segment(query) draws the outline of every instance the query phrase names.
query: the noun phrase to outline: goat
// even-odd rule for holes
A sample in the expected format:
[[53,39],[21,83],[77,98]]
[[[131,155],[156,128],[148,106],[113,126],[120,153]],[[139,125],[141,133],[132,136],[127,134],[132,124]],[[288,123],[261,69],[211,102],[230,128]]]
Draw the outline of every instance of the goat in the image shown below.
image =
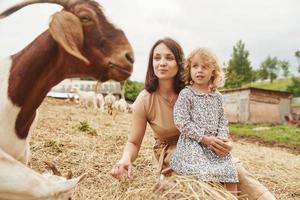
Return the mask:
[[[20,52],[0,61],[0,123],[1,127],[0,132],[0,149],[2,154],[6,153],[15,159],[25,164],[28,162],[29,154],[29,137],[34,127],[34,122],[36,119],[36,111],[51,88],[66,78],[78,77],[82,76],[87,77],[92,77],[101,81],[112,79],[119,81],[125,80],[131,75],[134,61],[132,48],[125,35],[122,31],[114,27],[105,17],[99,4],[92,0],[28,0],[19,3],[6,10],[0,14],[0,19],[6,17],[24,7],[31,4],[40,3],[53,3],[63,6],[63,10],[54,14],[50,22],[49,27],[32,42]],[[19,174],[25,177],[25,172],[28,179],[34,179],[37,175],[27,167]],[[10,170],[14,167],[23,168],[19,165],[15,164],[4,164],[0,159],[0,163],[3,168],[1,171]],[[3,179],[13,181],[11,176],[7,173],[0,178],[1,181],[0,190],[5,193],[5,188],[3,184]],[[6,188],[8,192],[17,192],[19,182],[16,178],[14,187]],[[24,196],[29,195],[30,191],[23,190]],[[44,184],[39,178],[36,184]],[[57,186],[56,191],[60,190]]]
[[112,93],[111,95],[110,91],[104,98],[105,106],[107,108],[109,116],[110,115],[112,115],[113,107],[114,102],[115,104],[116,98]]
[[122,98],[116,101],[115,102],[113,106],[113,108],[114,108],[118,111],[123,112],[127,112],[128,105],[125,99]]
[[67,200],[71,199],[72,194],[72,190],[83,178],[85,174],[77,178],[67,180],[59,174],[44,174],[42,175],[34,171],[18,161],[11,156],[5,152],[0,148],[0,189],[0,198],[7,200]]
[[98,93],[97,96],[97,105],[99,106],[100,112],[102,112],[103,114],[105,107],[105,103],[103,95],[100,93]]
[[75,87],[71,89],[71,92],[73,92],[77,94],[79,98],[79,102],[84,106],[87,108],[88,107],[90,103],[92,103],[95,110],[97,109],[97,94],[93,91],[81,91],[79,88]]

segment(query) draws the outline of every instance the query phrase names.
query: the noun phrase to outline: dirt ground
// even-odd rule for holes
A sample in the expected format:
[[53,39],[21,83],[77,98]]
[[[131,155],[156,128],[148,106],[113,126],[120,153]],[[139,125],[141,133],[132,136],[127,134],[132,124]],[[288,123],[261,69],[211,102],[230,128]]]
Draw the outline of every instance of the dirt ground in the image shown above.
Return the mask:
[[[147,128],[146,136],[134,168],[135,177],[133,181],[120,183],[112,178],[109,174],[111,167],[119,158],[131,127],[131,121],[130,114],[118,114],[114,120],[110,115],[87,109],[81,107],[77,104],[61,100],[46,98],[39,109],[39,118],[37,127],[32,137],[31,142],[32,158],[31,162],[33,169],[43,172],[47,169],[43,161],[52,161],[65,175],[70,169],[76,177],[83,173],[88,173],[87,177],[79,185],[75,191],[75,198],[87,200],[110,199],[168,199],[166,195],[154,195],[152,191],[157,179],[153,163],[152,150],[153,141],[151,135],[151,130]],[[278,199],[300,199],[300,156],[294,153],[289,152],[283,148],[262,146],[255,142],[241,141],[238,140],[234,142],[233,155],[243,161],[245,167],[251,171],[256,178],[268,187]],[[78,128],[84,121],[91,128],[84,132]]]

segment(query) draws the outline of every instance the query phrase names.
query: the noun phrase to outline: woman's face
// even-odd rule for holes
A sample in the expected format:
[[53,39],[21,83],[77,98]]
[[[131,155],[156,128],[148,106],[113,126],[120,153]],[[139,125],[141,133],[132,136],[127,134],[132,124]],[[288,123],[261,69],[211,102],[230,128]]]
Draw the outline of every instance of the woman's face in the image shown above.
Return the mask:
[[164,43],[160,43],[160,44],[156,46],[153,52],[153,67],[155,75],[157,76],[159,80],[162,80],[173,79],[176,75],[178,71],[178,67],[176,62],[174,54],[171,51]]

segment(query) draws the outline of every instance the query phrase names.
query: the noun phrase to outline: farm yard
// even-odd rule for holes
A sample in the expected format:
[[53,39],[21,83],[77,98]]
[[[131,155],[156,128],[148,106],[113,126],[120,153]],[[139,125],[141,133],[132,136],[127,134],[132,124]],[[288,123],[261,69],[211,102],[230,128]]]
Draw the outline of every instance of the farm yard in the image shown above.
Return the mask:
[[[77,104],[51,98],[46,98],[39,109],[39,121],[30,142],[32,153],[32,157],[31,162],[32,168],[42,173],[47,170],[44,161],[52,161],[62,173],[66,175],[70,169],[75,177],[87,172],[86,178],[78,185],[75,191],[75,199],[80,200],[117,199],[174,199],[174,195],[180,199],[197,199],[197,195],[201,198],[204,193],[198,192],[196,185],[191,179],[188,185],[183,184],[188,180],[182,178],[180,184],[174,185],[160,194],[153,192],[157,179],[153,163],[152,150],[153,141],[150,128],[148,127],[145,138],[142,145],[141,151],[134,167],[134,172],[135,178],[131,181],[125,181],[120,183],[111,177],[109,173],[112,166],[119,158],[131,127],[130,114],[126,113],[118,113],[114,118],[106,113],[102,113],[81,107]],[[300,199],[300,156],[278,147],[266,147],[255,143],[242,140],[234,142],[234,146],[233,155],[243,161],[245,167],[251,171],[255,176],[273,192],[277,199]]]

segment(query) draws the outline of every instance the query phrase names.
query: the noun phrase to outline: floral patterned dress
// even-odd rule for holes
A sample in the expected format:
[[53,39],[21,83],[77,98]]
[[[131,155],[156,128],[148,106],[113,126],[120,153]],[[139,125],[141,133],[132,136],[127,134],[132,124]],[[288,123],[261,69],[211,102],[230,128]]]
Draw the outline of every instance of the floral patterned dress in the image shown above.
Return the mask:
[[175,172],[180,175],[187,175],[196,176],[203,181],[216,182],[238,182],[237,172],[233,163],[231,155],[229,155],[222,157],[216,154],[205,145],[199,142],[204,135],[215,136],[226,138],[228,138],[228,122],[225,118],[223,104],[223,96],[217,91],[212,92],[207,94],[198,92],[192,89],[191,86],[186,86],[180,93],[174,108],[174,121],[176,126],[181,132],[175,152],[172,157],[170,165]]

